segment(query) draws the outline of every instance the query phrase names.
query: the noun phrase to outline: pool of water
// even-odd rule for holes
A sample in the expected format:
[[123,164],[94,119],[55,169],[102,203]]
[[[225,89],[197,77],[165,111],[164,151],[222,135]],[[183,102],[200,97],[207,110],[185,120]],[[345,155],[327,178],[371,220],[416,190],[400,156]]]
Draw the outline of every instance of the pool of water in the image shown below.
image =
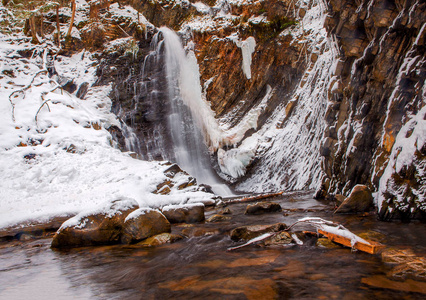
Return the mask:
[[[296,245],[261,247],[253,245],[230,252],[226,249],[239,244],[229,239],[229,231],[240,225],[284,223],[291,224],[300,218],[308,216],[320,217],[340,223],[355,233],[373,231],[388,248],[408,249],[423,259],[426,253],[426,243],[424,236],[426,225],[421,223],[386,223],[377,221],[374,215],[358,216],[333,216],[332,208],[311,198],[311,194],[301,193],[283,196],[272,200],[281,204],[285,211],[257,216],[243,215],[247,203],[228,205],[232,212],[231,220],[225,222],[197,224],[193,226],[173,226],[173,233],[185,232],[189,237],[178,242],[153,248],[145,248],[137,245],[123,246],[124,245],[80,248],[63,251],[54,251],[50,249],[51,238],[4,244],[0,248],[0,299],[209,299],[424,299],[426,295],[426,282],[411,279],[398,281],[391,280],[386,274],[394,267],[383,262],[380,255],[372,255],[342,247],[330,248],[317,247],[315,238],[305,240],[304,245]],[[307,225],[302,225],[295,230],[312,229]],[[214,214],[218,208],[206,212],[207,217]]]

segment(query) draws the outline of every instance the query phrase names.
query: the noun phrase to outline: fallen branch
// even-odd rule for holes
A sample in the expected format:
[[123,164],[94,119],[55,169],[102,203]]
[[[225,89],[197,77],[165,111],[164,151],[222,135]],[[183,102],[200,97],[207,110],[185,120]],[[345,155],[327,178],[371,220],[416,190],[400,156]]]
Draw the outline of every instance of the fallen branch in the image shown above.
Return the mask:
[[266,233],[250,240],[246,243],[242,245],[226,249],[228,250],[226,251],[231,251],[242,248],[260,241],[262,241],[268,238],[277,234],[278,233]]
[[283,194],[283,191],[280,191],[282,192],[268,194],[264,194],[248,197],[241,198],[237,199],[233,199],[225,201],[227,204],[236,203],[248,202],[255,201],[263,199],[270,198],[277,196],[279,196]]
[[[320,218],[316,217],[307,217],[309,218],[304,218],[297,221],[283,231],[289,231],[296,225],[303,223],[307,223],[315,227],[318,233],[323,235],[332,241],[351,248],[372,254],[375,254],[386,246],[372,241],[368,241],[356,235],[350,231],[340,224]],[[242,245],[230,248],[228,248],[228,251],[239,249],[274,236],[282,232],[282,231],[272,233],[267,233],[253,239]]]

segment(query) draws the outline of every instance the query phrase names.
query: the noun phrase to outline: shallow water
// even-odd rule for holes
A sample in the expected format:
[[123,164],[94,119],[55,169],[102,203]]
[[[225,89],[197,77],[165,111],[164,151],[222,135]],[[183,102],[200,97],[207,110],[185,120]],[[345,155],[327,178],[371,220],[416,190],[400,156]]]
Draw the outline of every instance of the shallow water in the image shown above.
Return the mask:
[[[228,232],[239,225],[283,223],[290,224],[302,217],[316,216],[342,223],[346,227],[356,233],[372,230],[380,237],[381,242],[396,249],[410,249],[422,258],[426,255],[425,224],[417,223],[404,224],[377,222],[374,215],[364,216],[334,216],[330,207],[311,199],[310,194],[291,194],[273,200],[289,211],[277,213],[254,216],[243,215],[246,204],[234,204],[228,206],[233,213],[229,222],[199,224],[192,226],[173,226],[173,232],[178,233],[183,231],[191,237],[184,240],[154,248],[143,248],[137,245],[119,246],[89,247],[56,252],[49,248],[51,239],[43,239],[20,243],[10,243],[0,248],[0,299],[201,299],[422,299],[426,296],[426,282],[409,280],[403,281],[394,281],[385,276],[394,266],[383,263],[380,255],[372,255],[340,247],[329,249],[316,246],[315,239],[306,239],[304,245],[262,247],[253,245],[227,253],[227,248],[239,244],[230,240]],[[296,230],[313,229],[305,225],[296,227]],[[206,213],[207,217],[217,212],[213,210]]]

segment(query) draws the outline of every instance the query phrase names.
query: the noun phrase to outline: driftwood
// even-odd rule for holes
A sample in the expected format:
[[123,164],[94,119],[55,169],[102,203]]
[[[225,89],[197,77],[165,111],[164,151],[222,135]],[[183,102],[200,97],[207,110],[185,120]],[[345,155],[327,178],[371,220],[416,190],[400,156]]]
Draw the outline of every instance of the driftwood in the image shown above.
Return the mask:
[[283,191],[281,191],[281,192],[265,194],[256,195],[254,196],[246,197],[235,199],[225,200],[224,202],[228,203],[226,204],[239,203],[250,202],[260,200],[274,197],[279,196],[283,194]]
[[366,243],[362,241],[356,241],[352,246],[352,240],[346,237],[332,233],[319,229],[318,228],[318,233],[320,233],[333,242],[340,244],[344,246],[353,248],[367,253],[374,254],[378,253],[381,249],[382,250],[385,246],[379,243],[371,241],[363,240],[367,242],[368,243]]
[[[385,246],[379,243],[363,239],[351,232],[341,225],[324,219],[314,217],[312,218],[304,218],[297,221],[283,231],[289,231],[296,225],[302,223],[307,223],[314,226],[317,229],[317,233],[307,231],[306,234],[316,234],[317,236],[321,234],[333,242],[358,250],[371,254],[375,254],[385,247]],[[247,243],[234,247],[228,249],[228,251],[233,251],[264,240],[278,234],[282,231],[264,234],[247,242]]]

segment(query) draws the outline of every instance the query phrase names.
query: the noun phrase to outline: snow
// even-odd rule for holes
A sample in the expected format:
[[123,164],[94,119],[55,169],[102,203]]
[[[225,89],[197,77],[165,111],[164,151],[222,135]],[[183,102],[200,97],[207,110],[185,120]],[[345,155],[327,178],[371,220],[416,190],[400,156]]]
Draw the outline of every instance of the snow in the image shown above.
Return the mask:
[[189,209],[198,207],[203,206],[204,208],[204,204],[200,202],[196,203],[193,203],[177,205],[168,205],[163,207],[162,210],[163,211],[169,211],[177,209]]
[[126,217],[125,222],[129,221],[130,220],[135,219],[142,215],[144,215],[152,211],[156,211],[159,212],[159,210],[150,208],[148,207],[142,207],[144,208],[139,208],[132,212]]
[[[379,211],[381,210],[385,197],[385,193],[393,193],[396,197],[394,203],[400,210],[404,211],[408,209],[411,201],[405,195],[405,185],[402,185],[401,190],[394,186],[393,181],[393,175],[400,172],[404,168],[413,165],[417,165],[418,179],[425,178],[425,173],[426,167],[425,162],[416,162],[416,152],[420,152],[422,147],[426,144],[426,106],[422,106],[424,107],[406,123],[401,129],[396,137],[388,163],[380,180],[376,200]],[[426,210],[425,204],[426,200],[423,195],[426,195],[425,186],[423,183],[417,190],[415,186],[411,187],[412,192],[417,198],[415,202],[410,204],[422,209]],[[426,104],[424,99],[423,103]]]
[[[101,209],[105,204],[117,199],[133,199],[142,207],[152,207],[157,208],[165,205],[186,203],[190,200],[207,201],[213,198],[211,194],[195,191],[196,187],[180,190],[173,187],[169,195],[154,195],[157,185],[168,179],[163,172],[169,167],[161,162],[150,162],[133,159],[130,155],[112,147],[114,143],[107,129],[112,125],[120,126],[120,121],[110,112],[111,102],[108,96],[110,86],[90,87],[84,101],[57,87],[57,83],[42,72],[45,44],[37,46],[29,44],[23,36],[7,36],[0,34],[0,111],[3,116],[0,121],[0,228],[24,222],[42,222],[56,216],[75,214],[85,211],[95,211]],[[54,64],[60,76],[69,78],[78,84],[86,82],[91,86],[96,79],[95,72],[96,64],[90,52],[83,52],[68,58],[58,56]],[[17,51],[33,49],[33,57],[29,59],[22,58]],[[8,97],[13,93],[10,101]],[[32,85],[26,88],[32,81]]]
[[[323,49],[315,63],[308,67],[299,85],[287,103],[277,107],[274,113],[262,127],[257,132],[250,136],[249,141],[261,167],[253,168],[249,177],[237,185],[237,189],[242,191],[263,192],[274,192],[283,190],[314,189],[318,186],[323,175],[320,165],[322,161],[318,151],[326,128],[324,117],[328,100],[328,90],[332,80],[331,71],[336,68],[336,62],[338,55],[334,40],[327,38],[327,32],[323,26],[327,10],[322,1],[313,1],[311,5],[305,5],[306,13],[301,23],[287,30],[286,34],[293,34],[294,43],[303,43],[314,52],[319,52],[315,49]],[[285,104],[293,101],[297,103],[290,116],[286,116]]]

